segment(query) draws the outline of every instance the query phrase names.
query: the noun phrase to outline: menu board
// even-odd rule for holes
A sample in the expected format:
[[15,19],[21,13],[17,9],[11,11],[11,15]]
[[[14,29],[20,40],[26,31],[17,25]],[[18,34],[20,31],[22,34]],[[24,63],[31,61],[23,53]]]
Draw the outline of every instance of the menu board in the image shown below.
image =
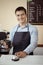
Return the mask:
[[30,23],[35,24],[43,24],[43,0],[39,1],[40,0],[35,0],[31,1],[28,1],[27,4],[27,14],[28,12],[27,18]]

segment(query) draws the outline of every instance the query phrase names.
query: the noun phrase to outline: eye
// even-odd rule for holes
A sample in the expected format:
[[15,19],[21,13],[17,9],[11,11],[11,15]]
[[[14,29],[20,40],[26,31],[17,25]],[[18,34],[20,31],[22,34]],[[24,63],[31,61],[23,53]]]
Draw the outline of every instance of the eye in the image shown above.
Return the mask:
[[17,16],[19,16],[18,14]]
[[21,15],[16,15],[19,17]]

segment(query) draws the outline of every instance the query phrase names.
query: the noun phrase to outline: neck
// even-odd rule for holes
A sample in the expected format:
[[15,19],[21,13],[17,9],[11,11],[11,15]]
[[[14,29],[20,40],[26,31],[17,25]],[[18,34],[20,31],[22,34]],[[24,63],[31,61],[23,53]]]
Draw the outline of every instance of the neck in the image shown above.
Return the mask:
[[22,27],[26,27],[24,26],[28,23],[26,22],[22,23],[20,23],[18,24]]

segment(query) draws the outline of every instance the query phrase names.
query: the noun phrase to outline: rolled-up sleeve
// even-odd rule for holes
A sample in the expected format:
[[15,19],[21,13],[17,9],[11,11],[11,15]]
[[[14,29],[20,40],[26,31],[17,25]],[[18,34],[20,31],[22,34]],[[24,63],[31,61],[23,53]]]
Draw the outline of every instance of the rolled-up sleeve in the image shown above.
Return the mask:
[[[38,32],[37,28],[33,28],[31,32],[30,33],[31,38],[30,41],[30,45],[26,47],[28,48],[24,49],[24,53],[25,52],[28,54],[32,52],[33,52],[33,50],[37,47],[38,39]],[[31,29],[30,28],[30,30],[31,30]]]

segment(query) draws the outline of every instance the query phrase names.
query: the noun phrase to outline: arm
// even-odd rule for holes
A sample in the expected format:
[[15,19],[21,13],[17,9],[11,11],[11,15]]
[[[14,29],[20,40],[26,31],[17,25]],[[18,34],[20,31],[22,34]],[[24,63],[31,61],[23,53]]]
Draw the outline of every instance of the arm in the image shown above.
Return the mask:
[[37,47],[38,37],[38,32],[36,28],[33,28],[32,32],[30,33],[31,37],[30,44],[24,51],[25,52],[28,54],[32,52],[33,52],[33,50]]
[[17,29],[17,26],[13,28],[10,32],[9,40],[11,41],[11,48],[9,52],[9,54],[12,54],[13,52],[13,48],[12,44],[14,35]]

